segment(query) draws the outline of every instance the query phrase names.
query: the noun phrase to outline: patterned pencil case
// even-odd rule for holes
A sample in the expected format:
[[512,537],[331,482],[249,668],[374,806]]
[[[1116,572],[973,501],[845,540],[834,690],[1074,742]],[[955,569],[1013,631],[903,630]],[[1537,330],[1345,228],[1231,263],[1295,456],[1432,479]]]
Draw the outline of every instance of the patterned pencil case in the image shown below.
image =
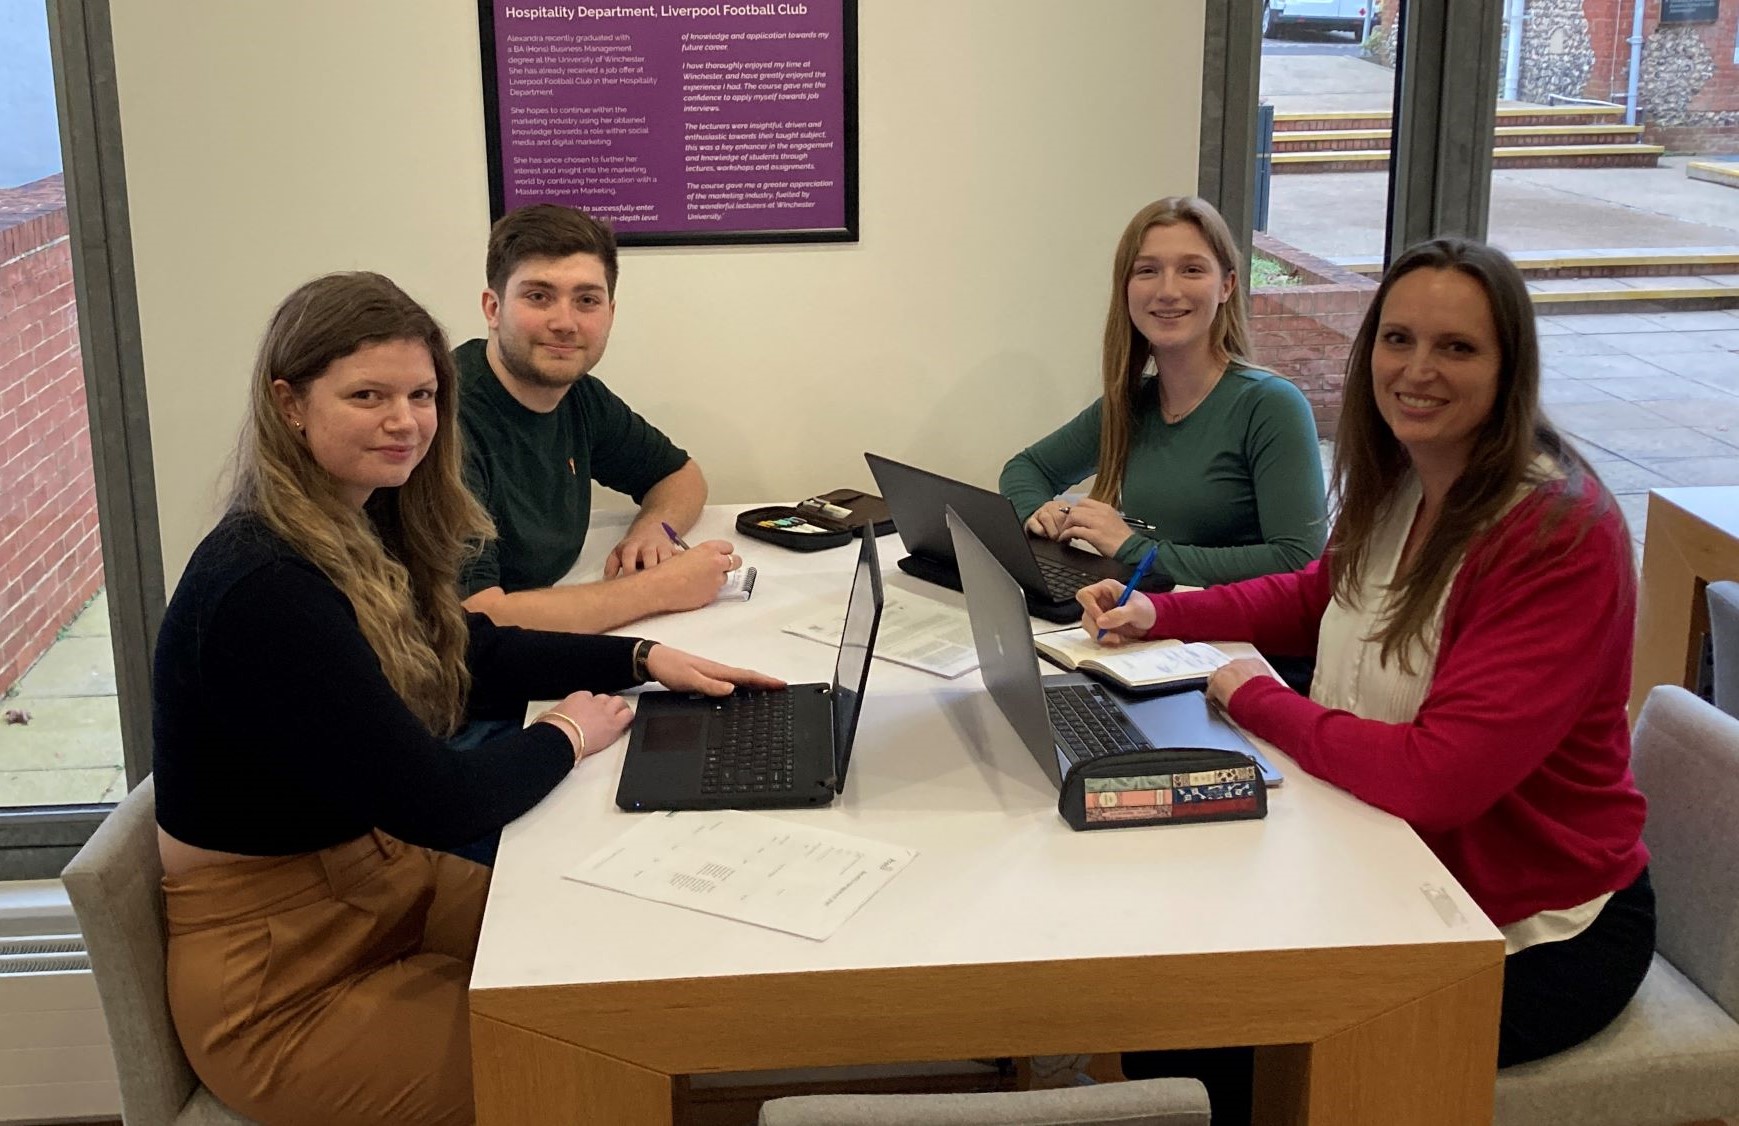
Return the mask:
[[1108,755],[1075,764],[1063,778],[1058,807],[1060,815],[1076,830],[1264,818],[1267,811],[1266,787],[1258,764],[1249,754],[1206,747],[1135,751]]

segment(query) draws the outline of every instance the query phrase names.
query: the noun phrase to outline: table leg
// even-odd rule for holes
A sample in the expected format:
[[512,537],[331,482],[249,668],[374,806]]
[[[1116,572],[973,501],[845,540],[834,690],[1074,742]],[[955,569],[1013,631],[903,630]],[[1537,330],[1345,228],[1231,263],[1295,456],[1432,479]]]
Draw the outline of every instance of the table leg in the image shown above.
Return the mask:
[[672,1126],[674,1119],[674,1077],[581,1048],[558,1039],[473,1013],[471,1018],[473,1069],[478,1126],[541,1126],[553,1122],[607,1126]]
[[1698,601],[1704,597],[1705,583],[1684,544],[1685,524],[1691,519],[1676,507],[1651,494],[1642,571],[1629,713],[1634,723],[1651,688],[1661,684],[1680,685],[1694,690],[1700,639],[1697,621],[1706,621],[1706,609],[1699,612]]
[[1255,1090],[1256,1126],[1454,1126],[1492,1121],[1502,982],[1502,966],[1495,966],[1461,982],[1311,1044],[1258,1048]]

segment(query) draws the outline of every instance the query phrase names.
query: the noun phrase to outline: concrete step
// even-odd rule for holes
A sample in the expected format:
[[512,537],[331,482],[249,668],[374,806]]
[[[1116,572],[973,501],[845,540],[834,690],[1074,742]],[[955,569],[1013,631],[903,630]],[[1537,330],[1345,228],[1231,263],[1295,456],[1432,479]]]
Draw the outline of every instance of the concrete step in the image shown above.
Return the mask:
[[1542,312],[1560,313],[1615,312],[1655,312],[1739,308],[1739,274],[1701,276],[1690,275],[1623,278],[1560,278],[1529,281],[1528,286],[1533,304]]
[[[1739,246],[1729,247],[1639,248],[1601,250],[1535,251],[1509,251],[1509,256],[1530,282],[1557,279],[1608,281],[1621,277],[1645,288],[1659,278],[1739,278]],[[1333,263],[1354,273],[1379,277],[1384,267],[1380,256],[1344,256],[1330,259]]]
[[1686,173],[1689,178],[1739,188],[1739,160],[1702,160],[1689,162],[1686,167]]
[[[1635,143],[1642,132],[1642,126],[1612,125],[1530,126],[1499,126],[1495,138],[1506,147],[1520,147]],[[1391,146],[1391,129],[1385,128],[1298,130],[1275,134],[1275,153],[1337,151],[1387,151]]]
[[[1624,111],[1620,108],[1564,106],[1500,106],[1497,111],[1499,126],[1540,126],[1621,125]],[[1386,108],[1361,111],[1288,112],[1275,114],[1275,132],[1347,129],[1389,129],[1393,114]]]
[[[1639,144],[1605,144],[1601,145],[1558,145],[1500,146],[1493,150],[1493,167],[1498,168],[1540,168],[1585,167],[1594,168],[1655,167],[1665,150],[1662,146]],[[1275,174],[1386,170],[1389,157],[1388,150],[1344,150],[1292,153],[1276,153],[1273,158]]]

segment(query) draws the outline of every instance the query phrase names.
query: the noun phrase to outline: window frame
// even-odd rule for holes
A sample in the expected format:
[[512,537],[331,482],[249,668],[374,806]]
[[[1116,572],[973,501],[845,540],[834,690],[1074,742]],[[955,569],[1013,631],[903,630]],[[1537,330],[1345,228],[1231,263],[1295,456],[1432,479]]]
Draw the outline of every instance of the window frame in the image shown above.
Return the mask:
[[[145,377],[132,250],[109,0],[47,0],[49,35],[62,151],[79,333],[89,418],[99,527],[113,647],[125,777],[129,791],[151,770],[150,672],[155,636],[163,615],[165,592]],[[0,809],[0,880],[55,878],[113,806],[97,805]]]
[[[1398,55],[1384,265],[1402,248],[1429,237],[1454,233],[1484,240],[1488,226],[1497,93],[1501,70],[1502,0],[1407,0],[1397,27],[1403,47]],[[1260,4],[1206,3],[1198,193],[1222,213],[1242,247],[1250,247],[1253,220],[1256,116],[1261,56]]]

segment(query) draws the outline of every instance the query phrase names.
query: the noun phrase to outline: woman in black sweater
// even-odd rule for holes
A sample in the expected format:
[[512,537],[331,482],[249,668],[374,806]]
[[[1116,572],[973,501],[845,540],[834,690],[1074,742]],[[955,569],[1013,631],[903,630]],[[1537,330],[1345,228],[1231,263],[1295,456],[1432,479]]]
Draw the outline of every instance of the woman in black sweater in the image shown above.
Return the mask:
[[[298,289],[277,309],[261,346],[230,512],[195,551],[168,607],[158,641],[154,679],[155,771],[169,941],[168,996],[179,1036],[197,1075],[224,1103],[265,1124],[459,1124],[473,1121],[465,994],[488,886],[488,869],[434,850],[474,841],[531,809],[583,758],[617,739],[632,715],[613,691],[648,681],[715,694],[780,682],[639,639],[519,631],[462,611],[455,579],[466,547],[492,534],[488,518],[461,484],[456,377],[442,329],[386,277],[360,273],[325,276]],[[566,697],[529,726],[462,754],[444,743],[465,719],[519,715],[528,699]]]

